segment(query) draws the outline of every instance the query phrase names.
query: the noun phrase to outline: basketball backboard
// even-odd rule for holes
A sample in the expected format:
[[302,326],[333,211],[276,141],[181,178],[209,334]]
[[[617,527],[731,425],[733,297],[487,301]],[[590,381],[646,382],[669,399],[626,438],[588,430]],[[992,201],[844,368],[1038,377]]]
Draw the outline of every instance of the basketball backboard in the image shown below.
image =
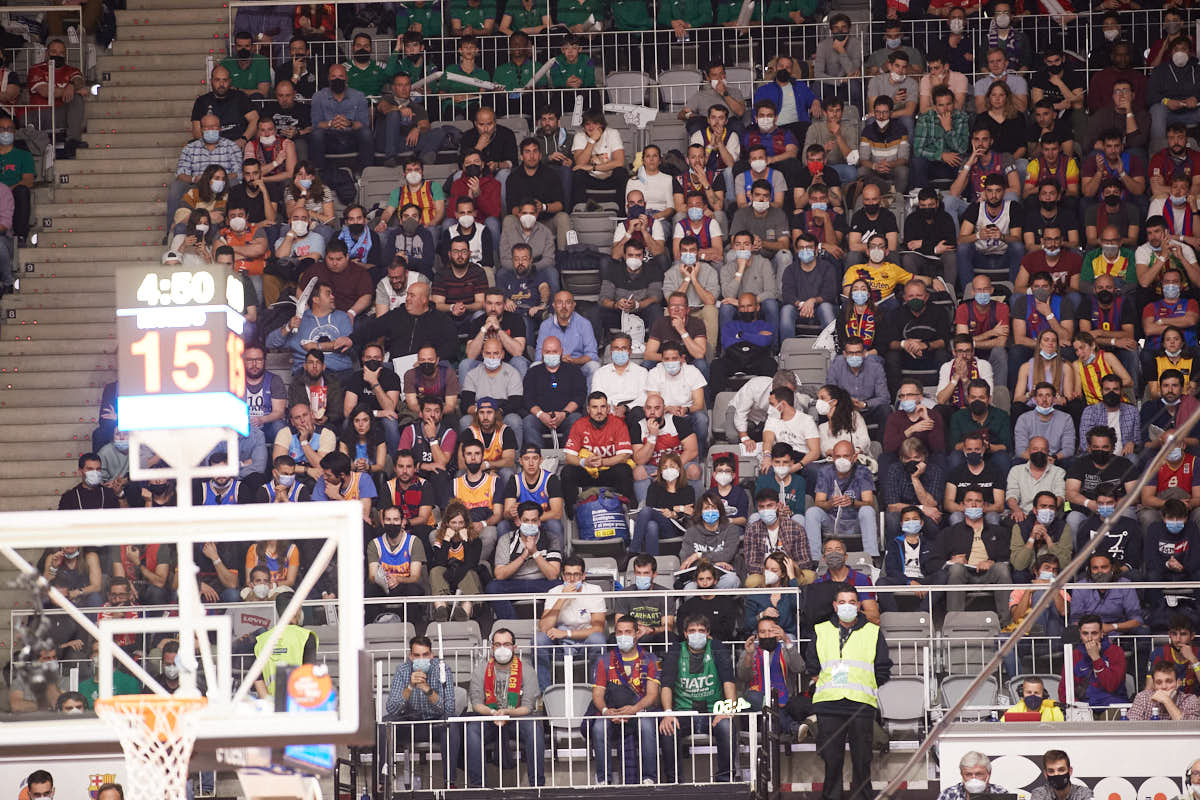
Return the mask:
[[[69,687],[72,666],[79,667],[78,681],[95,675],[97,685],[87,684],[102,697],[111,690],[115,660],[136,650],[144,654],[139,662],[151,674],[159,673],[159,662],[143,657],[158,652],[157,641],[178,636],[186,624],[203,634],[197,651],[197,670],[210,702],[198,718],[196,752],[251,746],[279,747],[286,743],[347,743],[361,738],[360,724],[372,724],[370,689],[362,689],[360,659],[364,644],[361,507],[356,502],[315,502],[139,509],[13,513],[0,516],[0,553],[18,565],[27,564],[15,551],[43,548],[53,551],[63,547],[121,558],[120,546],[175,545],[182,563],[190,563],[192,552],[210,542],[245,554],[245,547],[270,538],[290,541],[316,557],[318,566],[295,582],[298,594],[321,579],[320,588],[309,593],[306,607],[326,616],[319,630],[316,663],[326,667],[337,696],[336,710],[301,713],[276,710],[273,701],[255,701],[254,693],[233,702],[254,657],[255,632],[235,637],[233,621],[242,604],[207,604],[202,615],[177,614],[162,608],[83,609],[88,621],[97,621],[99,669],[93,671],[90,652],[81,652],[78,663],[64,662],[64,686]],[[91,714],[75,716],[39,713],[0,715],[0,759],[44,753],[109,753],[119,748],[114,730]],[[274,607],[250,595],[251,619],[267,612],[274,619]],[[319,570],[321,556],[332,556],[328,570]],[[65,613],[47,599],[48,615]],[[239,564],[239,589],[246,586],[243,564]],[[14,627],[30,620],[16,613]],[[338,599],[322,597],[328,591]]]

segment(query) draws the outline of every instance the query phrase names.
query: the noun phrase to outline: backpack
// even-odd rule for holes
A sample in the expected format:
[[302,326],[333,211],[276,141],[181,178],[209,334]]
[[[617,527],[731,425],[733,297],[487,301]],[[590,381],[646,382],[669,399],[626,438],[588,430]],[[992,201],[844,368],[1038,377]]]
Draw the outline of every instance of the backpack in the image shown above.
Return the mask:
[[344,168],[332,168],[324,171],[321,176],[323,182],[333,191],[339,202],[343,205],[348,205],[354,203],[357,197],[357,186],[353,177],[353,173]]
[[587,493],[576,505],[575,516],[579,539],[589,541],[612,541],[619,539],[628,544],[631,539],[624,500],[619,494],[608,488],[598,488]]
[[602,271],[611,259],[607,253],[601,253],[591,246],[582,244],[568,245],[566,249],[557,251],[556,262],[559,272],[575,272]]

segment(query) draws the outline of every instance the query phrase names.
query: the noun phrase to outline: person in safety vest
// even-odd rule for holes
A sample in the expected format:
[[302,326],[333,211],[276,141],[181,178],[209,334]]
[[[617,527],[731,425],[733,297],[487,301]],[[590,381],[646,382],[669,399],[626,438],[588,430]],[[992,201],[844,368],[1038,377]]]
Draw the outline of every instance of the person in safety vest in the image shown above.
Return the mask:
[[699,615],[686,619],[684,626],[685,640],[670,647],[662,661],[660,699],[665,711],[696,711],[696,716],[663,716],[659,725],[662,772],[662,783],[675,783],[678,754],[687,736],[708,733],[716,740],[717,760],[713,767],[715,781],[726,782],[731,780],[734,755],[731,718],[730,713],[714,713],[714,706],[724,699],[731,707],[736,697],[734,668],[728,648],[710,636],[711,623],[707,617]]
[[[278,595],[275,600],[276,612],[279,623],[284,629],[273,650],[264,663],[261,677],[255,681],[255,690],[260,698],[274,697],[276,670],[278,666],[296,666],[315,663],[315,657],[319,639],[316,634],[294,623],[300,618],[301,611],[291,620],[285,619],[284,614],[293,596],[290,592]],[[258,635],[254,648],[254,656],[259,656],[270,635],[271,628]]]
[[890,679],[892,664],[882,631],[862,614],[857,590],[852,585],[842,584],[835,591],[831,618],[815,625],[815,635],[804,658],[809,670],[818,674],[812,702],[818,725],[817,740],[818,753],[826,764],[822,800],[840,800],[843,793],[843,767],[846,743],[849,742],[852,764],[851,800],[866,800],[870,791],[873,732],[878,710],[878,687]]

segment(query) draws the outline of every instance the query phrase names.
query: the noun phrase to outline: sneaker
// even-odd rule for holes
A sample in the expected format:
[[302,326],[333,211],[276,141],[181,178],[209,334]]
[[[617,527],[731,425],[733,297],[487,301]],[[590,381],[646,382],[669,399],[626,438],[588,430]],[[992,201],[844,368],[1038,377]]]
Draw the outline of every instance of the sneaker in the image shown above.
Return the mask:
[[451,618],[454,621],[466,621],[470,618],[465,609],[461,604],[455,604]]
[[445,605],[435,607],[434,612],[434,617],[436,621],[441,622],[449,621],[449,610]]
[[655,780],[651,778],[647,777],[642,780],[642,785],[655,785]]

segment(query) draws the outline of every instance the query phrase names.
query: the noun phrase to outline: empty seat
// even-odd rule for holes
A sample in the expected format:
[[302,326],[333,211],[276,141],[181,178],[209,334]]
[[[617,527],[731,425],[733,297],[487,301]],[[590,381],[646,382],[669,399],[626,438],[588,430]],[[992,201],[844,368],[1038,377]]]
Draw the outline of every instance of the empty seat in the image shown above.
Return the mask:
[[538,620],[531,617],[516,619],[498,619],[494,621],[489,636],[489,642],[497,629],[504,628],[512,632],[516,646],[526,651],[533,646],[535,635],[538,625]]
[[927,649],[932,643],[931,615],[926,611],[917,612],[884,612],[881,616],[881,629],[887,642],[890,656],[893,662],[893,675],[923,675]]
[[661,115],[648,127],[648,143],[653,143],[660,146],[664,152],[669,152],[672,148],[684,153],[689,138],[685,124],[673,117]]
[[552,757],[556,760],[583,756],[587,755],[586,744],[580,732],[580,725],[591,701],[593,686],[589,684],[574,684],[570,693],[566,685],[557,684],[549,686],[541,695],[548,719],[551,738]]
[[358,200],[368,211],[377,204],[380,208],[384,207],[390,194],[403,180],[403,170],[399,168],[375,166],[365,168],[360,178]]
[[924,682],[920,677],[892,677],[888,682],[879,687],[878,694],[879,709],[884,723],[893,738],[898,733],[912,734],[908,738],[920,738],[925,720],[926,692]]
[[[688,69],[674,69],[660,73],[657,80],[661,104],[673,115],[684,108],[688,98],[697,91],[698,86],[703,82],[704,78],[698,70]],[[693,109],[702,113],[706,113],[707,109]]]
[[[963,721],[976,721],[987,718],[997,703],[998,682],[994,676],[989,676],[971,696],[957,718]],[[975,676],[959,675],[951,675],[942,680],[939,691],[942,703],[947,710],[964,695]]]
[[373,623],[365,626],[365,641],[367,650],[374,652],[390,652],[407,653],[410,641],[415,635],[415,628],[411,622],[390,622],[386,623]]
[[960,611],[947,613],[942,625],[941,636],[945,648],[943,659],[944,671],[950,675],[964,675],[975,674],[990,660],[996,649],[996,638],[999,633],[998,614],[990,611]]
[[609,556],[584,556],[586,582],[594,584],[600,587],[602,591],[612,591],[619,575],[619,566],[616,558]]
[[780,353],[781,357],[785,355],[798,354],[817,354],[826,357],[825,351],[815,350],[814,347],[817,337],[793,337],[782,341]]
[[516,115],[501,117],[497,123],[512,131],[518,143],[530,133],[529,121],[524,116]]
[[654,83],[646,72],[626,71],[618,71],[608,75],[604,83],[607,102],[641,106],[650,105],[651,91]]
[[[726,68],[726,81],[727,87],[736,88],[744,99],[748,101],[752,99],[754,92],[753,84],[754,80],[754,71],[748,67],[741,67],[731,66]],[[847,109],[847,120],[851,118]]]
[[578,236],[579,243],[597,248],[602,248],[607,254],[611,249],[616,224],[611,213],[601,212],[576,212],[571,215],[572,225]]
[[482,653],[484,649],[482,637],[478,623],[472,619],[467,621],[433,622],[426,627],[425,635],[431,640],[434,654],[440,656],[452,669],[456,683],[469,683],[474,659]]

